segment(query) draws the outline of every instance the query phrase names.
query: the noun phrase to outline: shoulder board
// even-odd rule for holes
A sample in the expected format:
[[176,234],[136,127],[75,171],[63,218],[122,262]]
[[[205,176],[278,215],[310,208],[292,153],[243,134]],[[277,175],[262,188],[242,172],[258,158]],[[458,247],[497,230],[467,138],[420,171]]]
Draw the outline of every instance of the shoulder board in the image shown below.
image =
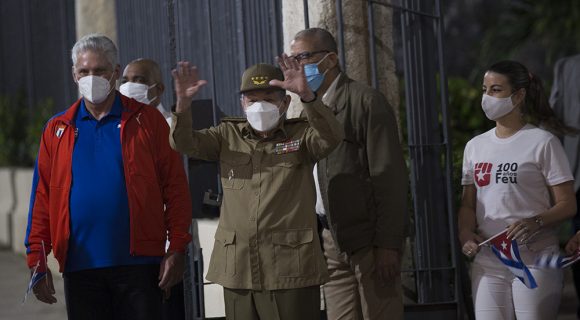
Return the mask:
[[221,119],[221,122],[237,122],[235,123],[243,122],[247,121],[246,118],[242,117],[225,117]]
[[308,119],[304,117],[299,117],[301,118],[295,118],[287,119],[286,118],[285,123],[295,123],[308,122]]

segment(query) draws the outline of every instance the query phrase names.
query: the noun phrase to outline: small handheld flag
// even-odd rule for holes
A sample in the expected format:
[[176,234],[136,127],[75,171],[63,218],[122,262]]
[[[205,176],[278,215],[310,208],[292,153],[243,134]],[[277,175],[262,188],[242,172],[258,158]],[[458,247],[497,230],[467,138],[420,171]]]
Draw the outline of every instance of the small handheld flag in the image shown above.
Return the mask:
[[44,243],[42,240],[41,245],[41,249],[40,256],[39,260],[33,269],[32,275],[29,282],[28,286],[23,299],[22,304],[25,303],[29,294],[33,289],[37,283],[43,279],[48,282],[48,278],[46,277],[47,273],[47,258]]
[[577,262],[580,261],[580,250],[577,250],[574,254],[566,256],[557,253],[553,254],[544,254],[537,260],[535,265],[540,268],[562,269],[568,267]]
[[494,253],[503,264],[520,280],[530,289],[536,288],[537,284],[533,276],[525,264],[520,257],[518,245],[515,239],[511,240],[507,238],[507,229],[484,241],[480,245],[489,245]]

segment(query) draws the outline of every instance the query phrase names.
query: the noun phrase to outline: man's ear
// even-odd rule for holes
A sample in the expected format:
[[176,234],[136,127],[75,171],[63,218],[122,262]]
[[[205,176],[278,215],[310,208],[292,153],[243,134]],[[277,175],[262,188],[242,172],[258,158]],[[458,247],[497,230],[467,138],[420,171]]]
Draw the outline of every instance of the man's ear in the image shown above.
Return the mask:
[[244,96],[242,93],[240,96],[240,106],[243,112],[245,112],[244,101]]
[[76,78],[75,72],[75,68],[73,65],[71,68],[71,72],[73,80],[76,83],[74,84],[78,83],[77,79]]
[[164,93],[165,87],[163,83],[158,83],[156,86],[156,87],[158,91],[158,96],[160,96]]
[[282,98],[282,103],[280,107],[280,114],[281,114],[287,111],[289,107],[291,99],[291,96],[289,95],[285,95],[283,99]]
[[117,64],[114,69],[114,73],[116,73],[116,77],[115,75],[113,76],[115,80],[119,80],[122,77],[121,68],[119,64]]
[[330,59],[331,65],[330,63],[331,68],[333,68],[339,66],[339,58],[337,54],[337,53],[332,52],[330,56],[328,58]]

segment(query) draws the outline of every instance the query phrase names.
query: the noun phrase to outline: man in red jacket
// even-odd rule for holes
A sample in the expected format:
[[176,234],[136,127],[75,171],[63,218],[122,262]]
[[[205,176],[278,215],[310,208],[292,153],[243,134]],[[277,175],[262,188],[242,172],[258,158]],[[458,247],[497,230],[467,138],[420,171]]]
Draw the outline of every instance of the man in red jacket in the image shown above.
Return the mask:
[[[56,303],[50,271],[44,268],[45,255],[52,251],[63,273],[68,319],[160,319],[162,294],[182,278],[184,266],[184,252],[191,237],[188,232],[191,220],[191,203],[186,179],[180,156],[170,148],[168,141],[169,127],[157,110],[119,94],[114,88],[120,73],[115,44],[105,36],[93,34],[81,38],[72,49],[73,75],[82,97],[68,109],[49,120],[43,132],[33,182],[26,239],[28,267],[39,272],[46,272],[48,279],[37,283],[33,290],[38,300],[47,303]],[[166,253],[165,244],[168,237],[170,244]]]

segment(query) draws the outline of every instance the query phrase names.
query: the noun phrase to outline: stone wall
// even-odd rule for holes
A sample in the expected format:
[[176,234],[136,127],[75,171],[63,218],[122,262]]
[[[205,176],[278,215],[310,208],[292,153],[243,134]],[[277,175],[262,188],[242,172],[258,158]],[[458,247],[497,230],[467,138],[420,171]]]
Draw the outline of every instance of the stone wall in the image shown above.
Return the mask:
[[115,0],[76,0],[75,5],[77,39],[87,34],[94,33],[100,33],[105,35],[116,43],[117,39],[116,13]]
[[[20,254],[25,254],[26,249],[24,243],[27,225],[30,195],[32,184],[33,168],[0,167],[0,246],[4,248],[9,248],[13,251]],[[48,261],[49,267],[57,273],[58,271],[58,266],[53,256],[49,254]],[[22,267],[27,268],[24,264]]]

